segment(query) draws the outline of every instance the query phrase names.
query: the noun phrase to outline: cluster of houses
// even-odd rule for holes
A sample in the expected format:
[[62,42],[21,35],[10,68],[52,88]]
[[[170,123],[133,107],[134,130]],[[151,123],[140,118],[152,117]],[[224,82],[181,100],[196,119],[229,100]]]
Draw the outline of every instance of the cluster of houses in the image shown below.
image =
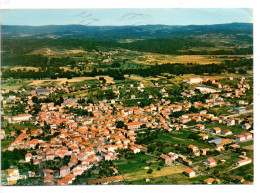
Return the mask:
[[[225,127],[240,124],[243,120],[239,118],[231,118],[228,116],[216,116],[203,110],[198,113],[188,114],[184,114],[179,117],[172,117],[171,114],[180,111],[187,111],[192,107],[199,109],[206,109],[211,107],[218,106],[230,105],[230,103],[225,101],[223,97],[239,96],[244,94],[246,90],[250,88],[242,77],[237,89],[233,89],[210,79],[204,80],[201,78],[190,78],[188,84],[197,84],[201,83],[222,88],[228,93],[220,94],[210,94],[210,97],[204,103],[199,101],[192,103],[186,100],[181,103],[173,103],[169,100],[162,98],[158,103],[143,107],[124,107],[121,101],[116,103],[114,99],[110,101],[100,101],[95,104],[88,104],[85,106],[77,103],[77,99],[67,99],[60,105],[56,105],[52,102],[48,103],[41,103],[40,112],[35,116],[29,115],[29,110],[33,107],[34,103],[31,97],[45,98],[51,93],[55,93],[57,90],[69,93],[71,91],[65,86],[58,88],[37,89],[27,96],[27,101],[23,101],[18,97],[9,95],[9,100],[17,101],[26,104],[25,113],[15,116],[6,116],[3,118],[11,123],[29,122],[40,127],[37,129],[23,129],[7,149],[11,151],[15,149],[36,149],[37,155],[27,153],[24,161],[27,162],[33,161],[33,164],[38,165],[42,161],[53,160],[57,157],[62,158],[66,156],[70,156],[70,162],[65,166],[61,166],[59,177],[63,178],[56,184],[61,185],[71,184],[75,177],[80,175],[102,160],[108,161],[118,159],[118,149],[128,149],[133,153],[146,152],[147,148],[136,143],[136,131],[142,128],[147,128],[164,129],[168,131],[184,129],[190,128],[186,124],[194,120],[196,124],[191,127],[195,130],[200,132],[197,136],[203,140],[209,140],[209,135],[219,137],[208,142],[216,145],[215,149],[219,151],[225,150],[223,145],[228,144],[235,141],[228,138],[219,138],[232,135],[232,131],[228,129],[222,129],[218,127],[207,129],[203,123],[214,123],[225,125]],[[180,155],[171,152],[167,155],[162,154],[160,157],[164,160],[166,165],[171,165],[173,161],[179,158],[189,166],[193,163],[186,156]],[[105,184],[109,182],[115,182],[123,180],[121,176],[113,176],[106,179],[102,179],[90,181],[89,184]],[[52,186],[54,175],[49,169],[44,172],[44,183]],[[241,142],[253,139],[252,132],[248,132],[236,136],[236,141]],[[67,108],[81,109],[92,114],[94,116],[81,116],[69,112]],[[203,149],[199,150],[195,145],[189,146],[195,156],[206,155],[210,149]],[[241,128],[248,130],[253,122],[252,116]],[[213,158],[208,158],[204,163],[210,166],[217,164]],[[195,177],[195,172],[189,168],[184,173],[190,177]],[[38,138],[43,134],[53,136],[49,141]],[[187,90],[181,94],[187,96],[196,94],[191,90]],[[5,130],[1,129],[1,138],[6,138]],[[163,87],[160,92],[166,97],[167,92]],[[141,82],[137,89],[141,90],[145,87]],[[249,163],[249,158],[238,164]],[[42,128],[49,125],[47,133]],[[118,126],[118,122],[123,122],[124,126]],[[131,99],[136,99],[135,95],[131,95]],[[212,183],[211,179],[206,183]],[[231,96],[226,94],[231,92]],[[10,135],[15,135],[15,133],[10,133]],[[114,168],[116,174],[117,169]]]

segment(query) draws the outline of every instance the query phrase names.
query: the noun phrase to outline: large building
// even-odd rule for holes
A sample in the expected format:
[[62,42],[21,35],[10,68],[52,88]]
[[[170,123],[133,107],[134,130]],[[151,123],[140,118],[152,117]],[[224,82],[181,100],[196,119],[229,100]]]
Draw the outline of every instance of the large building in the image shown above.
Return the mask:
[[46,95],[50,94],[50,91],[47,89],[37,89],[36,92],[37,95]]

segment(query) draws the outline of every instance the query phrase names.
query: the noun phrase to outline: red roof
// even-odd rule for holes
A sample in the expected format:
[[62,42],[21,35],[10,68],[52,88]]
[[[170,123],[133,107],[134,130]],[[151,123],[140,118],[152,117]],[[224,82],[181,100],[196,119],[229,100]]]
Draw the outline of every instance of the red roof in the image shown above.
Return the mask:
[[125,125],[127,126],[140,125],[141,125],[141,123],[137,121],[133,121],[135,122],[126,123]]
[[183,171],[189,174],[193,172],[193,170],[189,168],[187,168]]
[[206,160],[210,163],[215,163],[215,160],[213,158],[209,158]]

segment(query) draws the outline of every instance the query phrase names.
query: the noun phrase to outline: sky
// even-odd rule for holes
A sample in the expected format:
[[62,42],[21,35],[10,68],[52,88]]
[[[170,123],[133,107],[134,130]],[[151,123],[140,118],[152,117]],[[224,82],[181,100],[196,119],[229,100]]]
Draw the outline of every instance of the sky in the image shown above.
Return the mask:
[[29,25],[33,26],[52,25],[58,25],[77,24],[95,26],[104,26],[111,25],[115,26],[126,25],[145,25],[149,24],[153,25],[157,24],[170,25],[192,25],[217,24],[237,22],[252,23],[253,21],[253,13],[252,9],[242,8],[212,8],[196,9],[192,8],[152,9],[121,9],[116,9],[5,9],[1,11],[1,25]]

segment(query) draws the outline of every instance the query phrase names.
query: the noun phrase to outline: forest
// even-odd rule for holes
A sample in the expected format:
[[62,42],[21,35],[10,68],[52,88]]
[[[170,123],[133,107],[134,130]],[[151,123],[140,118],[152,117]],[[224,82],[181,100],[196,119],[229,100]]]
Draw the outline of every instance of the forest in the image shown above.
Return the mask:
[[102,70],[93,69],[92,72],[80,72],[65,71],[57,67],[46,67],[46,69],[37,71],[31,70],[27,71],[6,69],[2,68],[2,78],[4,79],[12,77],[12,78],[17,79],[21,78],[34,79],[51,78],[49,79],[65,78],[80,77],[85,76],[89,76],[108,75],[112,77],[116,80],[120,80],[124,79],[124,75],[129,75],[134,74],[139,75],[145,77],[153,76],[154,77],[163,73],[168,73],[176,75],[191,74],[203,75],[204,73],[213,74],[218,74],[226,72],[235,73],[237,67],[239,73],[244,74],[246,73],[246,70],[253,70],[253,59],[237,59],[235,60],[227,60],[220,64],[213,64],[215,63],[205,65],[201,65],[189,63],[190,64],[174,63],[168,63],[160,65],[157,65],[145,68],[127,69],[118,69],[110,68]]

